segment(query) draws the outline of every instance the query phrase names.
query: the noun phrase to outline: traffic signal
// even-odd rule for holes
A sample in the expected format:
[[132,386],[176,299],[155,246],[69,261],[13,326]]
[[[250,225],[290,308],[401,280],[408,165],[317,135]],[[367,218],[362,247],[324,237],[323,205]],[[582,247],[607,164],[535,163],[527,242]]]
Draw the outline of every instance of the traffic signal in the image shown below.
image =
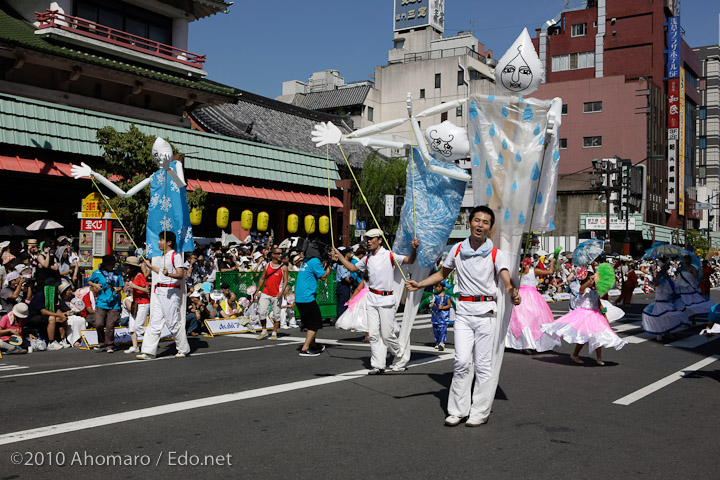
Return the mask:
[[400,216],[401,214],[402,207],[405,201],[405,197],[404,196],[396,195],[394,198],[394,216]]

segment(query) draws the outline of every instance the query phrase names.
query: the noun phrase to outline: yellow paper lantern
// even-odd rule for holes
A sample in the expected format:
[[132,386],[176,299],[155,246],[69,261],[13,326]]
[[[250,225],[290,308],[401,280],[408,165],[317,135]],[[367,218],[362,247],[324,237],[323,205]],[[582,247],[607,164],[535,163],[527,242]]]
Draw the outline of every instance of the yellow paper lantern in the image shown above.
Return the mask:
[[191,225],[196,226],[200,224],[202,220],[202,210],[199,210],[195,208],[193,208],[190,212],[190,221]]
[[216,223],[219,228],[223,229],[227,227],[229,222],[229,211],[225,206],[218,208],[216,216]]
[[308,234],[311,234],[315,232],[316,225],[315,224],[315,218],[311,215],[307,215],[304,219],[305,232]]
[[258,214],[257,223],[257,228],[259,231],[264,232],[267,230],[269,222],[269,216],[267,212],[263,211]]
[[330,225],[329,217],[326,215],[322,215],[319,219],[318,224],[319,232],[324,235],[328,233],[329,231],[329,223]]
[[244,210],[241,215],[241,227],[246,230],[251,230],[253,222],[253,215],[252,211],[248,210]]
[[288,216],[287,223],[287,232],[291,234],[295,234],[297,232],[299,224],[299,216],[293,213]]

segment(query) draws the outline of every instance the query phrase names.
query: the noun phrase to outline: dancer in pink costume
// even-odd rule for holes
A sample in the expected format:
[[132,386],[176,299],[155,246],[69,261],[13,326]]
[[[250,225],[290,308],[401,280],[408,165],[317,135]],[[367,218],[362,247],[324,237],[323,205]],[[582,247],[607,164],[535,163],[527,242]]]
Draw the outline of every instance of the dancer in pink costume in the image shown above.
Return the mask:
[[544,324],[548,324],[554,322],[554,317],[547,303],[537,290],[537,277],[554,274],[556,259],[552,258],[549,269],[547,270],[532,267],[532,259],[528,257],[523,261],[520,281],[519,294],[522,300],[520,304],[513,308],[509,325],[506,335],[505,344],[506,348],[528,351],[533,350],[540,352],[551,350],[561,344],[561,340],[544,333],[540,327]]
[[597,272],[584,281],[580,288],[580,295],[577,307],[569,313],[559,318],[552,323],[542,325],[543,332],[554,337],[563,339],[567,342],[577,344],[571,357],[573,362],[579,364],[585,363],[579,356],[580,351],[585,343],[588,343],[590,352],[596,350],[597,365],[604,365],[602,358],[602,347],[609,348],[621,349],[627,342],[619,337],[611,328],[604,314],[595,285],[599,280]]

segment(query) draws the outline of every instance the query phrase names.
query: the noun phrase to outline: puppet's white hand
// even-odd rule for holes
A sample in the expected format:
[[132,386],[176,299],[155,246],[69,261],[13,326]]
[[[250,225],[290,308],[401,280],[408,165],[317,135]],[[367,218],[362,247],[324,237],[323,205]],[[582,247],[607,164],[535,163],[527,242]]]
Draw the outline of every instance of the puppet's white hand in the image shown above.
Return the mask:
[[82,162],[80,166],[75,165],[71,165],[71,175],[76,179],[87,177],[91,177],[93,172],[91,168],[87,165]]
[[342,133],[340,129],[331,122],[317,124],[312,132],[312,141],[319,147],[330,144],[338,145],[342,137]]

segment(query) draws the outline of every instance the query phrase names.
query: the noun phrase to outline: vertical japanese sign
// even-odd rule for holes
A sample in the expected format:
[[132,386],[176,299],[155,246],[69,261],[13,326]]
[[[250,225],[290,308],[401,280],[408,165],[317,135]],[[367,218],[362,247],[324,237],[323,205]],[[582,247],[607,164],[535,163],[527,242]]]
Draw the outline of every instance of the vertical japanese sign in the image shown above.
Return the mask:
[[678,78],[681,65],[681,46],[680,23],[680,17],[678,16],[668,17],[668,31],[667,74],[668,78]]
[[678,78],[668,79],[668,142],[667,205],[666,212],[669,213],[677,208],[677,150],[679,135],[680,87]]
[[685,69],[680,67],[679,90],[679,133],[678,142],[677,171],[678,199],[678,215],[685,215],[685,186],[684,182],[685,178],[685,120]]

